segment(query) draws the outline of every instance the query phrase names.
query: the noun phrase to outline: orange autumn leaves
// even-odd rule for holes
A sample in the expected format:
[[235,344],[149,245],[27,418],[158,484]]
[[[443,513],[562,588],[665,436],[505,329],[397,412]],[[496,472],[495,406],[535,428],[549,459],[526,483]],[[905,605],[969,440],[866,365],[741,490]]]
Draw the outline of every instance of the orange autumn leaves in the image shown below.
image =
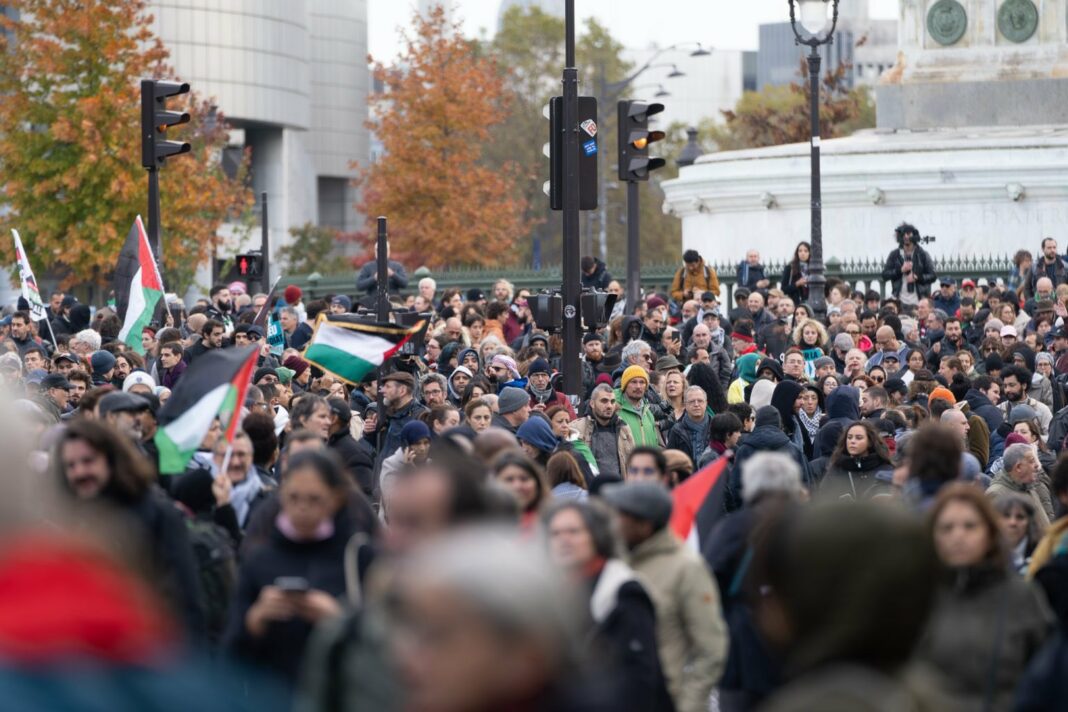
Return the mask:
[[[384,83],[387,91],[370,97],[372,120],[368,123],[383,143],[384,155],[375,163],[361,168],[357,181],[363,191],[362,211],[372,218],[385,214],[389,219],[392,254],[435,268],[450,266],[494,266],[516,262],[516,240],[529,234],[524,205],[514,185],[521,175],[517,164],[507,163],[501,168],[490,168],[483,160],[483,149],[491,140],[491,129],[508,118],[507,74],[474,43],[463,38],[458,29],[449,25],[439,10],[416,22],[415,35],[405,38],[406,50],[393,69],[377,63],[373,66],[374,77]],[[516,136],[514,140],[545,142],[542,136]]]

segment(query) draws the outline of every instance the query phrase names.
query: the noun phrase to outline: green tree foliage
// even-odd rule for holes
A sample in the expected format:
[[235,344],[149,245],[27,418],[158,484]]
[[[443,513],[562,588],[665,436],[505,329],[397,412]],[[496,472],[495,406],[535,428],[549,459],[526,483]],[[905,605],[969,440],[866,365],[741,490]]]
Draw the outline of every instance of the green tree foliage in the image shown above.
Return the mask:
[[[140,109],[138,80],[143,77],[174,77],[165,64],[168,53],[151,31],[143,0],[4,0],[11,13],[0,18],[0,96],[0,186],[7,213],[0,221],[1,228],[18,227],[29,253],[45,271],[61,279],[64,285],[107,282],[134,216],[146,213],[146,178],[140,160]],[[251,207],[252,195],[243,182],[243,172],[234,180],[226,176],[217,157],[226,142],[227,126],[221,121],[207,125],[208,103],[188,95],[170,105],[191,112],[193,122],[178,129],[175,137],[192,143],[192,154],[170,158],[161,174],[162,226],[165,274],[168,290],[188,286],[194,271],[213,251],[220,222]]]
[[293,241],[277,250],[277,257],[285,266],[286,274],[309,274],[315,272],[326,274],[341,273],[351,269],[351,263],[345,258],[334,253],[335,246],[346,239],[336,228],[317,226],[311,223],[307,223],[300,227],[293,227],[289,231]]

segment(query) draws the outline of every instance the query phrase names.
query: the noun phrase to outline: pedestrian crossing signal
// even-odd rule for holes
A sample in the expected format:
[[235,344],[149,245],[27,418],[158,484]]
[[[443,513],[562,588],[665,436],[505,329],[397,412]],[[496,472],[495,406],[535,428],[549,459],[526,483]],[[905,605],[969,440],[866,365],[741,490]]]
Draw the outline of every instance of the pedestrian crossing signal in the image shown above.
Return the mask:
[[235,256],[234,267],[234,271],[239,279],[260,279],[262,270],[262,260],[260,255],[256,254],[240,254]]

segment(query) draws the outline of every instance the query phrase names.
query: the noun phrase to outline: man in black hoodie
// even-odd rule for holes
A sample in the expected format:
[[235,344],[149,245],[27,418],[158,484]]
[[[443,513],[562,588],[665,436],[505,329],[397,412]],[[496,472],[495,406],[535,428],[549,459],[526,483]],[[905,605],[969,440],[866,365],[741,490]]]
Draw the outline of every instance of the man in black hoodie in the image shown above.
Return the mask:
[[755,427],[750,433],[744,434],[738,443],[729,476],[725,498],[725,508],[729,511],[734,511],[742,507],[742,488],[741,469],[744,462],[753,455],[759,452],[782,452],[788,454],[800,467],[803,482],[808,483],[810,479],[810,472],[807,460],[801,450],[795,446],[783,431],[779,411],[773,406],[764,406],[756,411]]
[[793,444],[801,450],[807,460],[812,457],[812,444],[807,430],[800,421],[797,414],[801,406],[801,396],[805,388],[795,380],[784,380],[776,385],[772,395],[771,404],[779,412],[783,430]]
[[584,256],[581,260],[580,266],[582,271],[581,282],[583,288],[595,289],[605,291],[613,279],[607,270],[604,262],[591,256]]
[[986,423],[993,437],[1004,420],[1002,412],[996,406],[999,399],[1000,391],[999,385],[988,376],[979,376],[972,382],[971,387],[966,393],[965,398],[973,414],[980,416]]

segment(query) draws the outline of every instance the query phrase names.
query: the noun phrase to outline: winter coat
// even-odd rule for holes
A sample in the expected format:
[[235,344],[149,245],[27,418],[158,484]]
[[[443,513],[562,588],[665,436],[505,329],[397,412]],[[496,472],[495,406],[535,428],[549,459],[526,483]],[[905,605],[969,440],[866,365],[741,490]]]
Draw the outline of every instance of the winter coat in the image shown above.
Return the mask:
[[1031,499],[1035,507],[1035,517],[1042,530],[1048,529],[1053,513],[1053,507],[1049,491],[1044,483],[1040,479],[1029,485],[1022,485],[1018,483],[1003,469],[994,475],[991,485],[986,489],[986,494],[993,499],[1003,494],[1018,494]]
[[[1051,632],[1052,615],[1041,595],[1031,584],[1008,572],[985,564],[951,572],[948,581],[939,592],[934,610],[916,653],[919,660],[933,666],[942,673],[949,694],[961,702],[961,710],[1010,710],[1017,683],[1029,662]],[[988,688],[991,692],[990,707],[983,707]]]
[[[545,409],[558,405],[565,408],[572,419],[577,417],[569,399],[564,393],[557,391],[553,391],[552,394],[545,403]],[[527,391],[530,396],[530,406],[532,409],[540,403],[537,397],[529,387],[528,383]]]
[[973,388],[967,391],[965,398],[968,403],[972,413],[982,418],[985,422],[991,434],[995,433],[1004,421],[1002,412],[980,391]]
[[648,583],[656,605],[657,635],[661,663],[676,709],[680,712],[706,712],[711,691],[720,678],[726,658],[728,637],[716,585],[700,557],[680,542],[669,527],[664,527],[633,549],[630,556],[631,567]]
[[807,460],[801,450],[797,448],[780,428],[770,425],[763,425],[742,436],[737,446],[728,481],[728,488],[725,498],[726,511],[733,511],[742,507],[742,480],[741,476],[742,466],[747,459],[758,452],[781,452],[789,455],[797,462],[801,470],[803,482],[810,483],[811,476]]
[[859,403],[860,397],[860,391],[852,386],[839,386],[826,397],[826,410],[827,420],[817,432],[813,446],[813,456],[818,457],[827,457],[833,452],[845,427],[860,419]]
[[246,615],[264,587],[274,584],[279,577],[303,577],[311,588],[339,597],[345,592],[344,551],[347,540],[337,531],[324,541],[296,542],[287,539],[276,527],[267,542],[249,555],[241,564],[237,589],[229,623],[224,638],[224,647],[245,662],[266,668],[294,683],[299,672],[304,647],[313,629],[312,624],[300,618],[268,623],[263,637],[253,638],[246,629]]
[[800,272],[794,269],[793,261],[786,263],[781,280],[781,289],[785,295],[791,297],[796,305],[808,300],[809,292],[808,284],[799,288],[795,283],[803,277],[808,277],[808,263],[802,263],[802,268]]
[[677,270],[673,279],[670,291],[671,298],[680,304],[690,298],[695,288],[699,292],[710,291],[718,296],[720,291],[720,283],[715,269],[705,264],[704,259],[699,259],[696,270],[691,272],[685,264]]
[[605,263],[599,259],[595,258],[595,270],[590,274],[582,273],[581,278],[582,287],[588,289],[594,289],[602,291],[606,290],[613,279],[610,273],[607,271]]
[[[911,256],[912,272],[915,276],[915,281],[909,285],[908,292],[917,292],[917,296],[921,296],[928,290],[922,289],[933,283],[937,278],[932,259],[921,246],[915,245]],[[902,267],[905,260],[903,249],[897,248],[888,255],[882,274],[883,281],[890,281],[892,285],[892,292],[896,297],[900,292],[904,277],[902,271]]]
[[596,660],[610,659],[609,669],[619,674],[626,692],[624,699],[630,703],[623,709],[637,712],[674,710],[659,659],[656,629],[656,611],[652,600],[645,587],[626,564],[617,559],[609,559],[594,581],[589,607],[593,628],[589,643],[594,647],[589,659]]
[[[620,475],[625,469],[627,460],[631,452],[636,446],[631,427],[614,415],[609,427],[616,427],[617,437],[616,436]],[[570,426],[576,438],[592,450],[592,443],[594,431],[597,424],[595,418],[591,415],[574,421]],[[603,469],[599,464],[599,469]]]
[[[357,276],[356,285],[357,289],[367,295],[373,295],[377,293],[378,284],[377,280],[378,272],[377,261],[371,261],[363,265]],[[388,291],[395,294],[407,286],[409,280],[405,268],[398,262],[389,259],[388,266],[395,273],[388,277]]]
[[628,425],[635,440],[636,445],[642,446],[661,447],[661,439],[655,416],[648,402],[643,400],[640,406],[636,407],[625,397],[620,389],[615,389],[616,400],[620,407],[618,415],[622,421]]
[[354,482],[368,498],[372,498],[374,487],[374,464],[372,459],[345,428],[330,436],[327,442],[327,446],[336,453],[353,478]]
[[427,409],[413,399],[409,403],[397,410],[387,407],[385,417],[379,417],[377,428],[370,438],[365,435],[365,440],[369,440],[370,445],[376,448],[376,470],[380,467],[383,460],[402,446],[401,432],[405,425],[415,419]]
[[736,276],[737,286],[746,288],[752,291],[758,290],[757,283],[769,278],[765,274],[765,269],[762,264],[750,265],[747,260],[743,260],[739,264],[736,270]]
[[701,432],[697,433],[686,424],[690,417],[684,414],[680,420],[673,425],[668,434],[666,445],[666,449],[674,449],[679,450],[689,455],[694,463],[698,462],[701,455],[707,447],[711,437],[711,418],[706,416]]
[[801,423],[794,411],[794,404],[804,388],[796,381],[785,380],[776,384],[770,404],[778,410],[784,431],[790,439],[792,443],[800,449],[807,459],[811,458],[813,454],[813,446],[807,430]]
[[874,454],[870,454],[857,458],[842,453],[838,460],[829,464],[820,484],[820,496],[828,498],[850,499],[856,501],[890,495],[892,491],[893,467],[891,463]]

